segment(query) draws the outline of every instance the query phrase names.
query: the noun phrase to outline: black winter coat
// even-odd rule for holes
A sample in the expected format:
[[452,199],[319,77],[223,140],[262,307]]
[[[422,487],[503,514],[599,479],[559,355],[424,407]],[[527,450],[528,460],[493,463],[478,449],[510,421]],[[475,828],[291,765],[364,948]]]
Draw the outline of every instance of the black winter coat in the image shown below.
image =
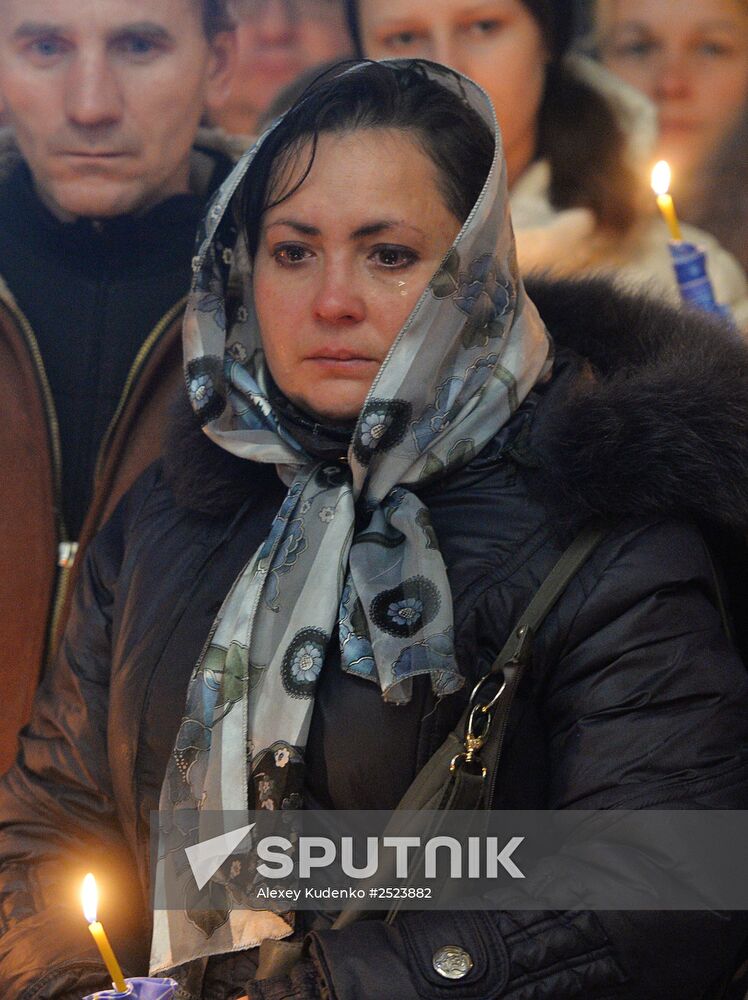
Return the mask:
[[[553,382],[533,392],[514,418],[478,457],[452,478],[422,491],[446,562],[453,594],[458,660],[469,682],[485,671],[538,586],[582,523],[603,515],[611,525],[609,534],[568,588],[537,637],[534,659],[514,705],[497,787],[496,808],[748,808],[748,675],[722,629],[712,563],[697,521],[720,531],[748,528],[748,351],[739,338],[714,323],[620,296],[603,284],[539,286],[530,290],[557,343]],[[45,680],[16,765],[0,785],[0,995],[8,1000],[76,996],[103,982],[75,897],[80,875],[96,865],[111,878],[102,915],[129,971],[144,974],[148,946],[149,822],[182,713],[188,680],[215,614],[234,579],[264,537],[285,492],[273,469],[235,459],[205,439],[189,415],[176,432],[177,449],[143,476],[91,547],[56,667]],[[437,913],[403,913],[391,927],[378,920],[310,934],[310,967],[332,1000],[415,1000],[419,998],[710,1000],[722,995],[748,933],[742,916],[711,913]],[[309,803],[332,808],[391,808],[458,718],[466,692],[433,705],[427,678],[418,678],[408,707],[387,705],[375,687],[338,669],[332,649],[318,688],[307,753]],[[462,980],[447,983],[432,969],[432,955],[445,944],[461,945],[473,956],[474,970]],[[262,996],[313,997],[289,985],[274,992]]]

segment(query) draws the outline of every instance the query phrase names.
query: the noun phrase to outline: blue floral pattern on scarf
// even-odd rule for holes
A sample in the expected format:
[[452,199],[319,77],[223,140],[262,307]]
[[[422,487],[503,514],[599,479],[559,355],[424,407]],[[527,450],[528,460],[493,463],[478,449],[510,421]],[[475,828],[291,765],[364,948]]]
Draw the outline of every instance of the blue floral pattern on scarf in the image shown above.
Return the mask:
[[311,698],[325,659],[326,647],[330,637],[318,629],[311,628],[303,630],[297,634],[286,651],[281,670],[284,687],[293,698]]
[[454,646],[451,629],[430,637],[405,648],[396,662],[395,667],[395,672],[401,679],[420,674],[429,673],[433,676],[439,672],[440,668],[454,656]]
[[456,249],[451,251],[430,284],[431,292],[437,299],[452,298],[457,308],[468,317],[462,332],[462,345],[467,349],[479,346],[486,347],[491,340],[502,337],[508,328],[516,301],[516,290],[512,277],[501,278],[503,271],[494,254],[485,253],[470,261],[466,272],[461,272],[460,253]]
[[354,597],[352,588],[348,585],[343,591],[339,613],[339,629],[341,653],[341,660],[344,668],[350,672],[369,679],[376,678],[376,668],[365,616],[360,601]]
[[214,419],[222,413],[226,403],[226,393],[222,359],[214,356],[207,356],[194,360],[186,365],[185,378],[188,395],[194,411],[203,425]]
[[402,400],[385,400],[373,398],[367,403],[362,411],[354,438],[353,446],[357,459],[363,464],[368,464],[376,451],[384,452],[399,444],[405,436],[412,409],[410,404]]
[[406,580],[395,588],[381,592],[373,601],[368,616],[383,631],[396,637],[410,637],[419,633],[433,620],[439,609],[441,602],[439,592],[433,583],[424,577],[418,576]]

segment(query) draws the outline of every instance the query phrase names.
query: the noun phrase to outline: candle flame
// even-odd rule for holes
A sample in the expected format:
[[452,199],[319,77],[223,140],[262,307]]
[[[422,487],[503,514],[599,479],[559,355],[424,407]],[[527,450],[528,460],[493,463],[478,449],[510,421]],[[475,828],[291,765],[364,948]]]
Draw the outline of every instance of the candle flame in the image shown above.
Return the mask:
[[81,901],[85,918],[89,924],[95,923],[97,918],[98,898],[98,892],[95,877],[90,873],[85,876],[81,890]]
[[658,195],[664,195],[668,193],[671,184],[672,176],[671,168],[667,162],[663,160],[657,163],[652,172],[651,185],[654,191]]

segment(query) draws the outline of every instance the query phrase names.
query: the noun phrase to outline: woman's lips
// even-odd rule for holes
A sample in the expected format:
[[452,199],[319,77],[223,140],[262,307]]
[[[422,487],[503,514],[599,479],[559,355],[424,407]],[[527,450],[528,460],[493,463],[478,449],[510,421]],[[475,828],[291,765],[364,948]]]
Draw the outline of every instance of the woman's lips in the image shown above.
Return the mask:
[[666,134],[682,135],[689,134],[701,128],[701,123],[690,120],[661,119],[659,127],[661,135]]
[[328,371],[351,375],[360,372],[370,371],[372,367],[379,368],[380,364],[378,360],[369,357],[358,355],[348,351],[333,351],[316,354],[305,359],[317,368],[327,369]]
[[304,66],[294,49],[290,52],[285,49],[280,49],[276,52],[262,50],[258,51],[252,62],[252,69],[257,77],[268,77],[275,80],[293,80],[304,70]]
[[314,353],[309,355],[310,360],[315,361],[319,360],[328,361],[374,361],[368,354],[362,354],[347,347],[319,347]]

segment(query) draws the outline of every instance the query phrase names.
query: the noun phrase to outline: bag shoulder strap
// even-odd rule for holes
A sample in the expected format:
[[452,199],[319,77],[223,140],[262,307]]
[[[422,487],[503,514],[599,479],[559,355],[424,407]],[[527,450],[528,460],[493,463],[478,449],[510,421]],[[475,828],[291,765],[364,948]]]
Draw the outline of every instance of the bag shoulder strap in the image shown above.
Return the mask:
[[475,809],[482,800],[484,807],[490,808],[504,735],[512,703],[524,669],[530,658],[534,636],[571,581],[608,531],[608,527],[593,525],[582,531],[563,553],[531,600],[487,673],[476,684],[467,707],[455,729],[416,776],[398,805],[397,809]]
[[483,806],[490,810],[494,793],[499,762],[511,706],[525,668],[530,660],[534,636],[566,590],[569,584],[608,532],[609,527],[595,524],[582,531],[563,553],[535,594],[492,666],[489,676],[495,672],[497,678],[502,678],[503,694],[499,695],[491,718],[491,710],[484,711],[486,703],[475,702],[476,689],[463,719],[469,724],[472,713],[489,715],[486,725],[487,730],[483,748],[486,770],[483,794]]
[[[563,553],[535,594],[515,629],[516,634],[523,626],[533,632],[537,631],[565,591],[568,585],[587,560],[609,530],[609,526],[593,525],[585,529],[577,536]],[[508,652],[510,638],[499,655],[497,662]]]

